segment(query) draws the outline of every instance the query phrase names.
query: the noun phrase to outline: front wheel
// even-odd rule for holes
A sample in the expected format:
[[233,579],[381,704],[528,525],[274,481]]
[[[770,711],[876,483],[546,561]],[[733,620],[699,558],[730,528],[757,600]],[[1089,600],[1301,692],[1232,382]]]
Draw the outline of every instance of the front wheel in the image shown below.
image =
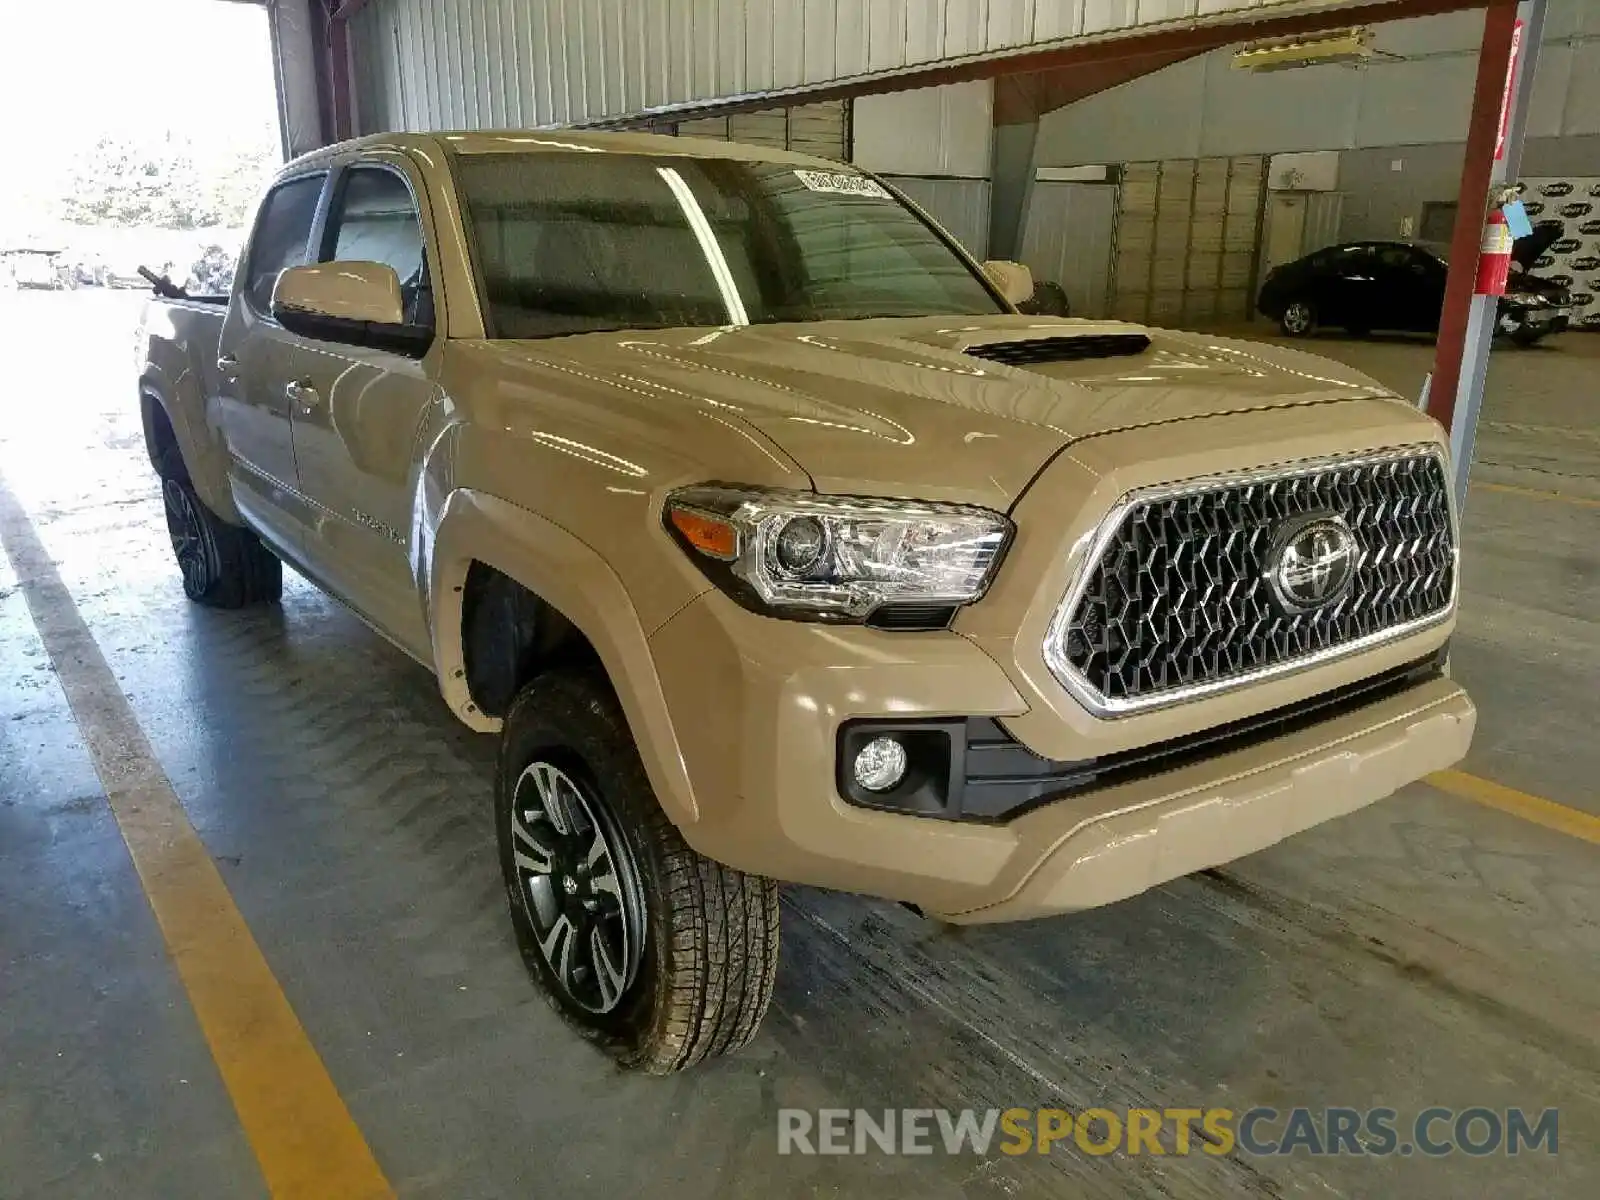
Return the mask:
[[514,930],[527,968],[557,1011],[582,1035],[601,1046],[625,1066],[663,1075],[739,1048],[752,1040],[770,1000],[777,963],[779,924],[776,883],[711,862],[686,845],[656,799],[615,698],[598,671],[562,671],[539,676],[519,693],[505,719],[496,780],[496,821],[501,863]]
[[1280,320],[1280,328],[1285,335],[1296,337],[1308,336],[1316,326],[1316,309],[1309,301],[1295,300],[1287,306]]
[[1544,337],[1544,331],[1523,322],[1516,327],[1509,335],[1513,343],[1522,347],[1530,347],[1535,345]]

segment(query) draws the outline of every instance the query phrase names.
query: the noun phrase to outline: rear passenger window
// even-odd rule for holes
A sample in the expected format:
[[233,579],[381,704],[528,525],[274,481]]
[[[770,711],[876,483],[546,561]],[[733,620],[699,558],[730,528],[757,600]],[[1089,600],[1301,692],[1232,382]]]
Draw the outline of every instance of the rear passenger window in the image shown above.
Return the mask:
[[1337,274],[1348,275],[1359,272],[1371,272],[1377,269],[1378,259],[1374,248],[1368,245],[1354,245],[1335,248],[1330,251],[1330,258],[1327,269]]
[[264,313],[269,312],[273,288],[282,269],[306,264],[311,231],[324,179],[321,174],[291,180],[274,189],[265,199],[249,255],[246,294],[253,307]]
[[431,292],[427,275],[423,240],[418,214],[407,183],[393,171],[374,167],[356,167],[347,172],[330,220],[331,261],[370,261],[390,266],[399,278],[405,302],[406,320],[410,324],[429,325],[433,323]]

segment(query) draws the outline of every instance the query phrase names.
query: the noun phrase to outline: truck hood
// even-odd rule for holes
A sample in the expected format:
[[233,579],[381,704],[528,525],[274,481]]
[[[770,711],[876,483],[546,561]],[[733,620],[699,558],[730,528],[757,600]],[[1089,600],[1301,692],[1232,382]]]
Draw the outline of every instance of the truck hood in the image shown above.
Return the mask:
[[810,475],[819,492],[958,500],[1007,510],[1048,460],[1075,440],[1120,430],[1214,415],[1393,393],[1348,367],[1298,351],[1207,335],[1154,330],[1115,322],[999,315],[979,318],[902,318],[593,334],[484,345],[509,368],[543,366],[663,403],[713,406],[724,419],[736,417],[760,433]]

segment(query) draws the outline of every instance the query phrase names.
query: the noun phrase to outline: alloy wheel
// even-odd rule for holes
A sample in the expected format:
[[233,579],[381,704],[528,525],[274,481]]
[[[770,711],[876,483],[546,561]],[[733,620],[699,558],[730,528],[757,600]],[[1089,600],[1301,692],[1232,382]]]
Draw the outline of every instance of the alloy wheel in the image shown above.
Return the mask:
[[189,595],[202,595],[209,585],[212,573],[206,546],[204,526],[193,497],[181,483],[169,478],[163,482],[163,498],[171,543]]
[[598,1016],[615,1010],[637,975],[644,948],[646,910],[638,868],[625,841],[603,805],[560,767],[536,759],[519,775],[512,800],[511,834],[519,897],[533,930],[539,950],[562,992],[577,1006]]
[[1284,311],[1283,324],[1286,330],[1294,335],[1308,333],[1313,323],[1313,314],[1310,306],[1304,302],[1294,302]]

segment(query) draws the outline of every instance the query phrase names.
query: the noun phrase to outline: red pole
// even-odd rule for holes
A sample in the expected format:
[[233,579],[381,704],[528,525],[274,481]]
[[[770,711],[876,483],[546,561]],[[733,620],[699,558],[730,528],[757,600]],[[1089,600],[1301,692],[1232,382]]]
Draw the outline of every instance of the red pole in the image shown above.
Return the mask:
[[1429,413],[1450,429],[1453,420],[1492,173],[1508,95],[1508,79],[1518,7],[1517,0],[1490,0],[1487,8],[1466,145],[1457,216],[1451,244],[1449,272],[1429,396]]

